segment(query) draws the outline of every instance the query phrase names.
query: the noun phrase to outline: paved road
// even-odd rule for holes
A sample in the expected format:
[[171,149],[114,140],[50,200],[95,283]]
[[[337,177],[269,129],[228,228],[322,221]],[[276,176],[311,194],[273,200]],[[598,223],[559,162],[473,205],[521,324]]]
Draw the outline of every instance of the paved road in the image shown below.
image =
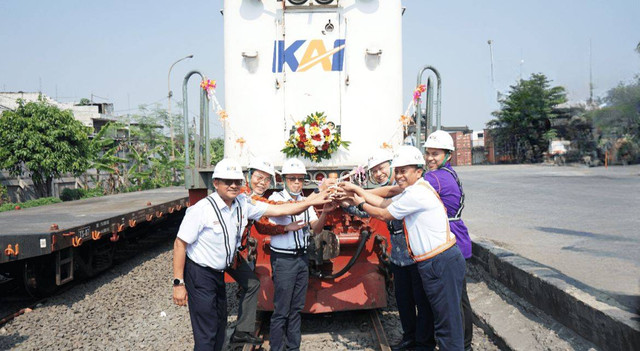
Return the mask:
[[640,166],[584,168],[535,165],[498,165],[494,166],[470,166],[457,168],[465,190],[466,204],[463,217],[473,235],[485,238],[523,256],[554,268],[584,284],[609,294],[630,308],[638,308],[640,300]]

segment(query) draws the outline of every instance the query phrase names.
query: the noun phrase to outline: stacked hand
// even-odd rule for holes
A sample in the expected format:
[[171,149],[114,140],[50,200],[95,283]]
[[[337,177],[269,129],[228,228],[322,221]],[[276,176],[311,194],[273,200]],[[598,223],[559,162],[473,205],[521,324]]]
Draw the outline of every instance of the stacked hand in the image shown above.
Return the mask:
[[360,188],[356,185],[352,183],[348,182],[339,183],[334,197],[334,201],[344,207],[351,205],[356,205],[364,201],[361,197],[357,195],[356,190]]
[[285,233],[291,231],[296,231],[308,225],[308,222],[303,221],[305,220],[300,220],[298,221],[292,222],[288,224],[284,227]]

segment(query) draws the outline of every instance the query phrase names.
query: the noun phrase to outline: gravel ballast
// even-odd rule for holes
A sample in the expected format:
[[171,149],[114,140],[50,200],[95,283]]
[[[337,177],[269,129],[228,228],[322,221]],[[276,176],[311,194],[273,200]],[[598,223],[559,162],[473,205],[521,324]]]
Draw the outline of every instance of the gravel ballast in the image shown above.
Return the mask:
[[[174,305],[172,301],[172,241],[168,241],[113,267],[95,278],[78,284],[68,291],[49,298],[30,312],[23,314],[0,328],[0,349],[31,350],[193,350],[192,332],[187,308]],[[310,315],[303,318],[303,328],[302,350],[375,350],[375,345],[370,332],[371,326],[366,313],[352,313],[343,312],[325,316]],[[381,310],[381,321],[391,344],[401,338],[401,328],[393,296],[389,296],[389,307]],[[498,349],[479,328],[474,329],[474,350],[494,350]],[[236,284],[228,284],[227,292],[230,326],[236,319],[237,309]]]

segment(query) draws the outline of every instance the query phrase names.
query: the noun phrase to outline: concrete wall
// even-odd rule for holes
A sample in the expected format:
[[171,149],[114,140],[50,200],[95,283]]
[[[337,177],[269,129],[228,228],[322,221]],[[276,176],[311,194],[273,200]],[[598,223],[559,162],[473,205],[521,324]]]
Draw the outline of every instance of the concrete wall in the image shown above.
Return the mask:
[[[11,202],[16,203],[36,199],[38,198],[33,186],[33,183],[29,177],[14,177],[8,174],[8,172],[0,171],[0,185],[1,185],[7,188],[7,194]],[[60,179],[54,179],[52,186],[52,197],[59,197],[61,193],[65,188],[69,188],[73,189],[79,187],[83,184],[84,177],[75,178],[71,176],[67,176]],[[90,171],[87,175],[87,179],[90,179],[89,174],[96,174]],[[89,182],[91,187],[94,187],[93,183]]]

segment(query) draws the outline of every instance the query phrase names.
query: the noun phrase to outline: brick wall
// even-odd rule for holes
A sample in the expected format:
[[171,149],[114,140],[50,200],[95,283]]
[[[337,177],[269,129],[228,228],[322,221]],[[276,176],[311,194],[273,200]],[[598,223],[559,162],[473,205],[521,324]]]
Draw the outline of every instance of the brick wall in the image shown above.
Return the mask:
[[462,132],[451,132],[450,134],[454,141],[455,150],[453,153],[451,161],[452,166],[472,165],[472,141],[471,134],[465,134]]

